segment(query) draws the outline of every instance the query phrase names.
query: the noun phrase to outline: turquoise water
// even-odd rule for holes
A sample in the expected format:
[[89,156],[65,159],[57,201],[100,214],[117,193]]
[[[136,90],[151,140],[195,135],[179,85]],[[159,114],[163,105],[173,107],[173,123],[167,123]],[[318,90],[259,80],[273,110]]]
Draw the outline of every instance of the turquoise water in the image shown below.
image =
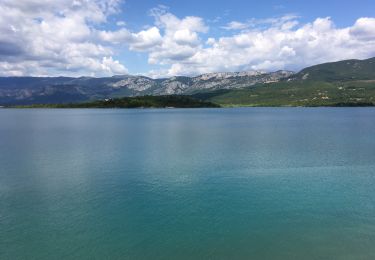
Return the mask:
[[15,110],[0,109],[0,259],[375,259],[375,109],[365,108],[244,108],[240,109],[102,110]]

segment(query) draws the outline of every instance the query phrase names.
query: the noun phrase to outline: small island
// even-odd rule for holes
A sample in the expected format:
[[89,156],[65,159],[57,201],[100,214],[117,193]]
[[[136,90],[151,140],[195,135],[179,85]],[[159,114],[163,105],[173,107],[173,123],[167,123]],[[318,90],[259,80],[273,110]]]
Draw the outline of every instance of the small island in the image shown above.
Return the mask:
[[203,101],[199,99],[187,96],[181,95],[165,95],[163,96],[139,96],[135,97],[111,98],[100,100],[86,102],[80,103],[56,104],[37,104],[17,106],[11,106],[14,108],[217,108],[221,106],[208,101]]

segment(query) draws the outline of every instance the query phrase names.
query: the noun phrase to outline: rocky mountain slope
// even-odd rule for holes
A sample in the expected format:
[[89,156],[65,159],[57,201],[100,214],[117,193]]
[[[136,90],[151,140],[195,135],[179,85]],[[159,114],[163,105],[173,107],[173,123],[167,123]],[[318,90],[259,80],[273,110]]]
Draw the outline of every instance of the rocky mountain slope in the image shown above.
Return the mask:
[[260,83],[277,82],[294,74],[289,71],[280,71],[269,73],[254,71],[247,72],[232,72],[204,74],[196,77],[175,77],[163,79],[153,79],[142,76],[135,76],[127,75],[102,78],[84,77],[77,78],[65,77],[0,77],[0,105],[19,104],[45,104],[77,102],[114,97],[154,95],[191,94],[201,92],[207,92],[224,89],[235,89],[247,87]]

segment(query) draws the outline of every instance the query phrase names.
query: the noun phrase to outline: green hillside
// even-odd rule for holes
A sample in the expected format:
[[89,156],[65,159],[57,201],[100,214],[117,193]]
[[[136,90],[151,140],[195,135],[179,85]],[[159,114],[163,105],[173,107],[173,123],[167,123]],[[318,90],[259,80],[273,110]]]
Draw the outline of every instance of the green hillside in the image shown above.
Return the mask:
[[244,89],[217,92],[208,94],[199,94],[195,97],[225,106],[373,106],[375,103],[375,81],[353,81],[341,83],[319,82],[307,81],[305,82],[299,81],[291,82],[274,83],[256,86]]
[[225,106],[373,106],[375,103],[375,58],[364,60],[349,60],[318,65],[307,68],[296,74],[284,81],[280,82],[265,84],[260,84],[243,89],[221,91],[205,94],[197,94],[195,97]]
[[336,62],[326,63],[309,67],[304,69],[292,77],[295,79],[300,80],[323,81],[333,82],[338,81],[368,80],[375,79],[375,57],[370,59],[362,60],[347,60]]

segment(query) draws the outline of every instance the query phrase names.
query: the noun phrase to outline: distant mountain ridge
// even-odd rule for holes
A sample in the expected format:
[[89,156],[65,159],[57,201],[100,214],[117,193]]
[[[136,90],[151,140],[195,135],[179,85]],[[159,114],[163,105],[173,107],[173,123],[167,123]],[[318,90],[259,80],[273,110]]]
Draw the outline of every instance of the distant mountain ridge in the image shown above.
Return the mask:
[[138,76],[126,75],[100,78],[86,77],[75,78],[69,77],[0,77],[0,105],[19,104],[43,104],[78,102],[114,97],[153,95],[172,95],[181,94],[186,95],[201,92],[206,92],[224,89],[236,89],[264,83],[276,82],[289,77],[295,73],[282,70],[277,72],[268,73],[257,71],[235,72],[209,73],[194,77],[188,77],[180,76],[163,79],[154,79],[143,76]]
[[161,79],[154,79],[143,76],[126,75],[100,78],[86,77],[75,78],[69,77],[0,77],[0,106],[15,105],[50,104],[76,103],[111,98],[130,97],[137,96],[190,95],[211,102],[222,105],[240,105],[263,106],[284,105],[299,106],[335,105],[340,104],[357,105],[375,104],[375,57],[364,60],[347,60],[316,65],[304,69],[297,73],[283,70],[269,73],[256,71],[208,73],[193,77],[179,76]]

